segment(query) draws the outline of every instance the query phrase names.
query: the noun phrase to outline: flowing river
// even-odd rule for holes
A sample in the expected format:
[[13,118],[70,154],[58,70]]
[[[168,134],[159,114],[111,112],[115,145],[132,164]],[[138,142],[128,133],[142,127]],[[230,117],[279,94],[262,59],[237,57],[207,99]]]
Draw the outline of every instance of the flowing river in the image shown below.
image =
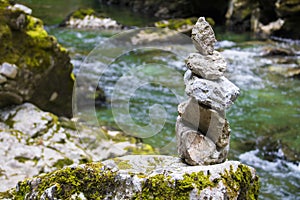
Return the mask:
[[[241,94],[236,102],[227,112],[227,117],[230,123],[232,131],[231,138],[231,146],[229,159],[235,159],[254,167],[260,177],[261,187],[260,199],[268,199],[272,200],[283,199],[299,199],[300,193],[300,167],[299,163],[300,143],[300,99],[300,78],[288,78],[280,74],[285,69],[300,66],[300,46],[299,41],[286,41],[282,42],[270,41],[261,42],[253,40],[248,34],[240,35],[225,32],[216,28],[216,36],[218,40],[216,47],[226,59],[228,64],[226,76],[241,89]],[[176,148],[174,142],[178,100],[171,89],[166,86],[154,83],[141,86],[131,97],[129,109],[132,120],[137,124],[141,126],[147,125],[151,120],[149,116],[149,107],[155,104],[163,106],[167,112],[166,121],[162,130],[156,135],[144,138],[143,141],[160,149],[163,154],[176,154]],[[185,71],[184,60],[167,51],[150,50],[144,51],[136,51],[130,52],[117,59],[109,66],[109,70],[99,82],[107,97],[111,96],[113,86],[126,70],[136,68],[151,60],[157,65],[169,66],[183,75]],[[109,39],[113,33],[105,31],[79,30],[66,29],[55,26],[46,26],[49,33],[57,37],[59,42],[70,51],[75,74],[86,57],[99,43]],[[39,12],[35,14],[44,19],[50,24],[56,24],[72,10],[80,6],[100,9],[98,4],[87,3],[79,0],[70,5],[61,1],[48,1],[38,4],[39,1],[19,1],[27,4]],[[123,11],[119,14],[113,9],[104,8],[106,12],[119,17],[119,21],[130,26],[137,26],[148,23],[151,19],[144,19],[129,12]],[[112,112],[111,105],[108,103],[97,108],[97,116],[101,125],[117,128]],[[177,83],[171,87],[183,88],[183,80],[176,81],[171,79],[168,73],[163,68],[159,71],[155,68],[150,67],[147,71],[138,71],[145,76],[158,76],[168,82],[172,81]],[[269,50],[274,48],[292,50],[294,54],[276,55],[266,54]],[[66,11],[60,12],[58,17],[54,11],[67,5]],[[191,46],[190,51],[194,51]]]

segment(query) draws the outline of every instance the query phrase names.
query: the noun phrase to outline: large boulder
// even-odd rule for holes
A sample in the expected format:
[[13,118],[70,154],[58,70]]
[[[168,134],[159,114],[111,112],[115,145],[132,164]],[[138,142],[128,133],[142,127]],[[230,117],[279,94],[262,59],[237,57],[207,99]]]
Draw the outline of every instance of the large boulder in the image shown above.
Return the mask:
[[[76,127],[74,123],[66,118],[60,118],[50,113],[42,111],[35,106],[29,103],[25,103],[17,106],[7,107],[4,109],[0,109],[0,158],[1,162],[0,169],[0,193],[14,186],[20,181],[26,178],[53,171],[61,168],[67,165],[84,163],[94,161],[99,161],[113,157],[125,155],[133,153],[144,154],[152,154],[156,152],[150,145],[142,144],[140,140],[133,137],[128,137],[123,133],[119,131],[110,131],[101,127],[101,135],[99,132],[100,127],[87,127],[83,125],[79,125]],[[77,132],[76,128],[80,131]]]
[[228,161],[222,164],[207,166],[194,166],[192,167],[182,163],[179,158],[170,156],[141,156],[135,155],[116,158],[102,162],[71,166],[56,171],[19,182],[17,187],[5,193],[0,194],[0,197],[11,199],[22,199],[26,197],[26,199],[189,199],[193,200],[200,199],[258,199],[259,183],[254,169],[235,161]]
[[73,87],[72,70],[73,68],[70,62],[70,58],[66,49],[59,45],[55,37],[51,36],[44,30],[42,21],[30,15],[31,11],[29,8],[18,4],[12,5],[6,0],[1,0],[0,3],[0,91],[0,108],[14,104],[20,104],[24,102],[30,102],[36,104],[42,109],[52,112],[58,115],[62,115],[70,117],[72,114],[72,93]]

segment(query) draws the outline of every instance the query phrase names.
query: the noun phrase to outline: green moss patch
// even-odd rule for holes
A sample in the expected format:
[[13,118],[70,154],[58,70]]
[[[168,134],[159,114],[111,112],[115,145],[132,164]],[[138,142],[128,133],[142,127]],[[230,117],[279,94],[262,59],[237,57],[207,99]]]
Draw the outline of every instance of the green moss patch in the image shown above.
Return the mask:
[[160,174],[150,177],[143,183],[142,188],[142,192],[136,195],[134,199],[161,199],[188,200],[190,197],[190,193],[193,189],[197,188],[199,193],[204,189],[208,187],[214,187],[217,183],[209,181],[209,175],[205,175],[202,171],[197,173],[194,172],[190,174],[185,174],[182,180],[175,180],[170,176],[165,176],[164,174]]
[[22,199],[26,196],[34,197],[34,199],[39,199],[44,192],[48,189],[51,188],[54,197],[61,199],[69,199],[72,195],[77,194],[83,193],[87,199],[101,199],[108,194],[118,185],[118,181],[115,181],[116,173],[109,170],[103,170],[103,165],[100,163],[90,163],[83,166],[73,167],[67,167],[45,175],[41,175],[30,181],[26,180],[18,183],[15,195],[15,199]]
[[180,19],[175,19],[163,20],[155,23],[155,26],[159,28],[168,28],[173,30],[177,30],[183,28],[185,26],[192,26],[197,22],[197,18],[193,17],[192,18]]
[[229,199],[233,199],[231,198],[238,196],[239,198],[237,199],[250,200],[254,200],[258,199],[259,190],[260,186],[259,183],[259,179],[256,175],[255,179],[252,178],[252,174],[250,170],[247,166],[240,164],[235,172],[231,165],[230,171],[224,171],[226,172],[222,176],[223,183],[227,186],[227,192],[229,195]]

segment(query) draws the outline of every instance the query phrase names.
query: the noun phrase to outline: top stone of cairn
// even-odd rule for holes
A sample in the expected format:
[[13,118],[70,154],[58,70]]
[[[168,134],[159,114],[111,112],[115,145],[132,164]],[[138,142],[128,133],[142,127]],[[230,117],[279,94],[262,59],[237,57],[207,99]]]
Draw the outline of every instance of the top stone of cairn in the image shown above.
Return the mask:
[[209,24],[205,19],[204,17],[200,17],[195,25],[192,30],[192,35],[191,37],[193,41],[195,47],[199,52],[200,54],[205,55],[212,55],[214,51],[214,46],[217,40],[216,41],[215,35],[213,30]]

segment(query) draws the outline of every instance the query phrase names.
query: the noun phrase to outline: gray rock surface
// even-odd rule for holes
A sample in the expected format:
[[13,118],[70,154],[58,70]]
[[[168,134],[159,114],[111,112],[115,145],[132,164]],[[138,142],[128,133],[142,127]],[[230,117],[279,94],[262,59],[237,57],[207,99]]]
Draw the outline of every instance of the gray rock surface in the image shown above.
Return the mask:
[[200,17],[195,25],[192,30],[192,35],[191,37],[193,41],[195,48],[203,55],[209,55],[213,54],[214,50],[214,46],[217,40],[216,40],[213,29],[211,27],[204,17]]
[[[101,163],[93,163],[82,165],[69,167],[47,174],[36,177],[19,183],[17,189],[11,191],[11,198],[16,197],[23,198],[26,196],[32,199],[64,199],[77,199],[74,197],[79,197],[82,199],[111,199],[115,200],[124,199],[189,199],[193,200],[200,199],[216,199],[220,200],[235,199],[257,199],[258,195],[258,179],[253,168],[244,165],[237,161],[228,161],[222,164],[206,166],[189,166],[183,163],[178,157],[153,155],[149,156],[135,155],[137,156],[126,156],[107,160]],[[73,177],[71,181],[66,181],[64,177]],[[64,188],[63,192],[59,189]]]
[[[190,76],[186,75],[186,93],[190,96],[194,97],[197,101],[214,109],[220,111],[222,111],[230,107],[239,95],[239,88],[236,86],[226,78],[224,76],[214,81],[200,78],[196,76]],[[190,74],[192,73],[188,72],[186,73]]]
[[113,29],[118,30],[122,28],[123,27],[114,20],[110,18],[99,18],[95,16],[91,15],[92,16],[87,15],[82,19],[71,18],[66,22],[66,26],[70,28],[81,28],[100,29]]
[[[179,115],[185,123],[190,125],[196,130],[200,131],[204,135],[209,138],[215,143],[222,137],[223,139],[222,145],[218,147],[225,147],[229,142],[229,137],[230,131],[228,123],[225,119],[225,112],[220,113],[214,110],[199,104],[195,98],[191,97],[186,101],[181,103],[178,107],[178,111]],[[227,142],[224,142],[224,137],[227,136]]]
[[215,51],[210,55],[204,56],[198,53],[191,53],[187,59],[186,62],[187,67],[195,74],[203,78],[211,80],[214,80],[219,78],[223,75],[227,68],[227,66],[226,62],[224,58],[219,52]]
[[208,165],[212,164],[221,163],[226,160],[229,149],[229,145],[225,145],[225,147],[221,148],[217,148],[216,144],[208,137],[207,137],[185,124],[182,119],[178,116],[176,124],[176,131],[177,145],[179,157],[181,157],[184,161],[190,165]]
[[15,186],[17,182],[29,177],[35,176],[43,172],[47,173],[67,165],[76,164],[107,159],[112,157],[126,155],[133,151],[148,154],[152,154],[156,152],[148,145],[143,144],[132,137],[128,137],[121,132],[104,130],[102,135],[96,135],[95,132],[101,127],[78,127],[80,131],[77,131],[73,122],[66,119],[60,119],[56,116],[50,113],[41,111],[38,107],[28,103],[17,106],[0,109],[0,189],[0,193]]

